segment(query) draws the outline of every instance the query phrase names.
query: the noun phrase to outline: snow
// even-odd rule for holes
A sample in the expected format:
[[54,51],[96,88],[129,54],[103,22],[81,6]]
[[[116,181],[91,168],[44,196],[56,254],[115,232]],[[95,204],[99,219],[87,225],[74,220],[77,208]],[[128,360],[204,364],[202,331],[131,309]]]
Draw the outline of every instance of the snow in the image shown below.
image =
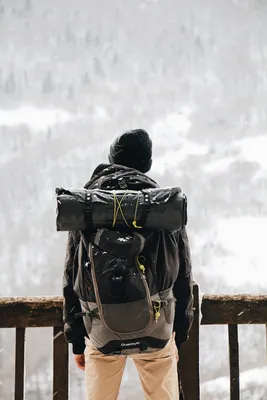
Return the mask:
[[102,121],[107,121],[105,122],[111,121],[111,119],[108,114],[106,109],[103,107],[99,106],[95,106],[94,108],[93,115],[94,119]]
[[195,155],[206,155],[209,149],[209,146],[197,143],[188,139],[187,137],[192,125],[190,118],[194,108],[187,106],[183,106],[178,113],[172,113],[168,114],[163,118],[157,121],[151,128],[151,136],[154,147],[158,147],[162,150],[161,154],[157,156],[156,161],[152,166],[152,172],[161,173],[168,169],[171,169],[177,166],[177,162],[182,163],[188,156]]
[[187,133],[191,127],[192,126],[192,122],[190,120],[190,115],[192,114],[193,110],[191,107],[187,106],[184,107],[179,110],[181,111],[176,114],[175,113],[167,115],[166,120],[166,125],[174,129],[178,132],[183,132]]
[[247,138],[242,139],[238,141],[234,142],[234,146],[237,146],[240,150],[240,155],[244,160],[252,162],[256,162],[260,164],[262,168],[266,169],[267,167],[267,159],[266,155],[267,147],[267,134],[262,134],[264,135],[255,136]]
[[167,146],[173,143],[175,137],[175,144],[179,142],[183,136],[184,139],[191,128],[192,124],[190,117],[193,112],[193,108],[189,106],[184,106],[176,113],[170,113],[159,119],[154,123],[149,131],[154,145],[158,145]]
[[122,237],[117,239],[119,240],[117,241],[123,242],[127,242],[127,239]]
[[[211,228],[207,234],[196,240],[196,244],[195,251],[203,249],[205,244],[209,244],[212,237],[214,250],[208,265],[212,265],[212,268],[205,267],[204,274],[209,275],[209,280],[223,281],[232,288],[246,290],[250,291],[255,290],[263,290],[264,284],[266,288],[267,281],[265,255],[265,251],[267,232],[267,217],[242,216],[233,218],[223,219],[218,219],[213,228]],[[222,246],[226,253],[219,258],[216,249],[217,246]]]
[[232,156],[228,156],[230,157],[224,157],[220,159],[213,161],[203,166],[202,170],[204,171],[202,172],[209,173],[218,174],[224,172],[229,168],[232,163],[236,161],[236,158]]
[[[257,368],[240,373],[240,386],[242,393],[242,399],[245,400],[258,400],[267,398],[267,367],[263,367],[261,368]],[[230,389],[230,381],[229,377],[221,377],[214,380],[205,382],[201,386],[201,390],[202,396],[208,399],[227,400],[229,399]]]
[[254,162],[258,163],[260,168],[258,172],[256,173],[255,178],[256,179],[266,176],[267,172],[267,159],[266,155],[267,149],[267,134],[263,134],[255,137],[246,138],[234,143],[238,146],[240,150],[240,154],[241,158],[245,160],[250,162]]
[[[177,161],[179,160],[180,163],[190,156],[195,155],[205,155],[208,151],[208,146],[198,144],[189,140],[185,140],[179,144],[179,149],[170,151],[168,151],[168,158],[165,154],[161,156],[157,157],[157,162],[152,165],[151,171],[154,172],[161,173],[168,169],[177,167]],[[179,172],[182,173],[182,170]],[[175,171],[178,172],[180,171]]]
[[25,125],[34,131],[38,131],[45,130],[50,127],[59,124],[63,124],[71,121],[78,118],[79,116],[70,113],[65,110],[59,109],[54,109],[46,108],[42,109],[32,106],[24,106],[16,109],[12,109],[0,110],[0,126],[15,127],[21,125]]
[[[216,174],[226,172],[229,167],[233,163],[237,161],[244,162],[258,163],[259,167],[259,170],[254,178],[256,179],[260,177],[267,172],[267,159],[266,155],[267,147],[267,134],[261,134],[261,135],[240,139],[233,142],[231,146],[225,149],[218,157],[202,167],[203,172],[208,173]],[[226,155],[230,152],[235,154],[233,155]]]

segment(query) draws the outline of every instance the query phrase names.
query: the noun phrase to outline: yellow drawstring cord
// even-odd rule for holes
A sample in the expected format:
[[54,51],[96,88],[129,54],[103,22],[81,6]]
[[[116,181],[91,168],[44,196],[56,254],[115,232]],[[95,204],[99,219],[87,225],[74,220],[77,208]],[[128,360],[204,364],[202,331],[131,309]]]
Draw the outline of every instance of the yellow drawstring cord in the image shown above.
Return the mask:
[[[128,192],[127,190],[122,197],[120,201],[118,200],[116,195],[114,191],[113,193],[114,197],[114,212],[113,223],[112,227],[114,228],[116,223],[119,211],[120,211],[124,221],[126,225],[130,228],[130,226],[127,221],[125,217],[121,206],[122,202],[126,196]],[[116,206],[118,203],[118,209]]]
[[160,311],[161,305],[161,301],[159,300],[155,300],[154,303],[158,303],[154,305],[155,315],[155,321],[158,322],[158,320],[161,314]]
[[[153,300],[154,306],[153,306],[155,314],[154,315],[156,323],[157,323],[161,315],[161,311],[160,313],[161,307],[161,301],[159,300],[155,300],[154,302]],[[144,275],[145,273],[145,267],[140,261],[138,256],[137,259],[138,266],[140,270]],[[142,255],[140,258],[143,257]]]
[[137,223],[136,219],[137,215],[137,212],[139,203],[140,191],[138,191],[138,195],[136,203],[135,213],[134,215],[134,219],[132,223],[133,227],[138,229],[142,229],[142,226],[138,226]]
[[[126,225],[130,228],[130,226],[126,219],[121,206],[122,202],[126,196],[128,192],[127,190],[122,197],[120,201],[118,199],[115,192],[113,192],[114,198],[114,206],[113,223],[112,227],[114,228],[115,227],[119,211],[120,211],[123,219]],[[132,222],[133,227],[137,229],[142,229],[142,226],[138,226],[136,221],[138,208],[140,195],[140,191],[139,190],[136,204],[134,218]]]

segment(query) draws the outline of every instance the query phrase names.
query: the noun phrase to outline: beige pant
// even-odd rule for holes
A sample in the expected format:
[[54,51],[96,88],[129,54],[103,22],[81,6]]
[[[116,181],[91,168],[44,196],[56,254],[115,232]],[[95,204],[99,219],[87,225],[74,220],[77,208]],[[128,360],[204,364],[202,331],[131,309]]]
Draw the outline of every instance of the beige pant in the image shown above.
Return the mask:
[[[145,395],[145,400],[179,400],[178,378],[177,369],[177,355],[178,353],[173,336],[164,349],[151,353],[130,355],[136,365],[141,382]],[[107,356],[98,351],[87,338],[86,343],[85,359],[86,361],[86,400],[117,400],[124,370],[125,368],[127,357],[121,355]]]

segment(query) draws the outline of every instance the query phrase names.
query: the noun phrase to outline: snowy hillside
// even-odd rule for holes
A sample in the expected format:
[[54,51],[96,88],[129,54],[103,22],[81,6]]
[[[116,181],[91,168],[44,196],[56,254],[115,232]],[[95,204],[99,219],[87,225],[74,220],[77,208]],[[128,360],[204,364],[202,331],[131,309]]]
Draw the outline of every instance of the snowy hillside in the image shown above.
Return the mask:
[[[263,368],[256,368],[252,370],[242,373],[240,377],[242,396],[242,400],[250,400],[252,399],[263,400],[267,398],[267,389],[266,385],[267,377],[267,367]],[[207,382],[202,385],[202,393],[204,397],[208,400],[229,400],[229,377],[222,377],[212,381]]]
[[[151,134],[154,145],[154,162],[150,175],[163,186],[180,185],[189,197],[189,233],[194,263],[194,276],[203,293],[266,293],[265,239],[267,232],[266,178],[267,174],[267,95],[267,39],[266,30],[267,8],[265,3],[257,0],[241,1],[231,0],[205,1],[143,0],[125,2],[113,1],[57,0],[56,7],[54,0],[0,0],[0,178],[2,190],[0,200],[0,266],[1,296],[40,295],[61,294],[61,288],[66,235],[55,231],[55,200],[54,191],[57,186],[83,186],[96,164],[107,160],[108,147],[114,136],[129,128],[143,127]],[[228,398],[228,355],[226,327],[201,327],[201,362],[202,400]],[[263,400],[266,396],[266,382],[265,331],[264,326],[240,326],[240,354],[242,377],[242,399]],[[47,382],[51,385],[51,330],[30,329],[27,338],[27,387],[29,399],[47,400],[50,393]],[[0,337],[0,398],[11,400],[13,388],[13,347],[14,333],[4,329]],[[121,392],[122,400],[140,396],[137,375],[130,362]],[[83,394],[83,375],[72,365],[71,399]],[[44,346],[35,350],[41,339]]]

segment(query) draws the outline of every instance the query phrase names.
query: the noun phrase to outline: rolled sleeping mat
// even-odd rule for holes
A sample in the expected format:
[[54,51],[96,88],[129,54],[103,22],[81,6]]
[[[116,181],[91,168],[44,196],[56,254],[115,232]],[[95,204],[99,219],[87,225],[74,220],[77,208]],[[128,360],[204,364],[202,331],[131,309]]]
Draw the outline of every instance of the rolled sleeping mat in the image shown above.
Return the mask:
[[56,188],[57,204],[57,217],[56,221],[57,231],[68,231],[72,230],[77,231],[90,230],[94,231],[101,228],[124,230],[134,229],[155,230],[164,230],[169,231],[180,230],[187,224],[187,198],[182,192],[180,188],[167,188],[145,189],[140,191],[126,190],[105,190],[95,189],[91,190],[85,189],[75,189],[67,190],[63,188]]

